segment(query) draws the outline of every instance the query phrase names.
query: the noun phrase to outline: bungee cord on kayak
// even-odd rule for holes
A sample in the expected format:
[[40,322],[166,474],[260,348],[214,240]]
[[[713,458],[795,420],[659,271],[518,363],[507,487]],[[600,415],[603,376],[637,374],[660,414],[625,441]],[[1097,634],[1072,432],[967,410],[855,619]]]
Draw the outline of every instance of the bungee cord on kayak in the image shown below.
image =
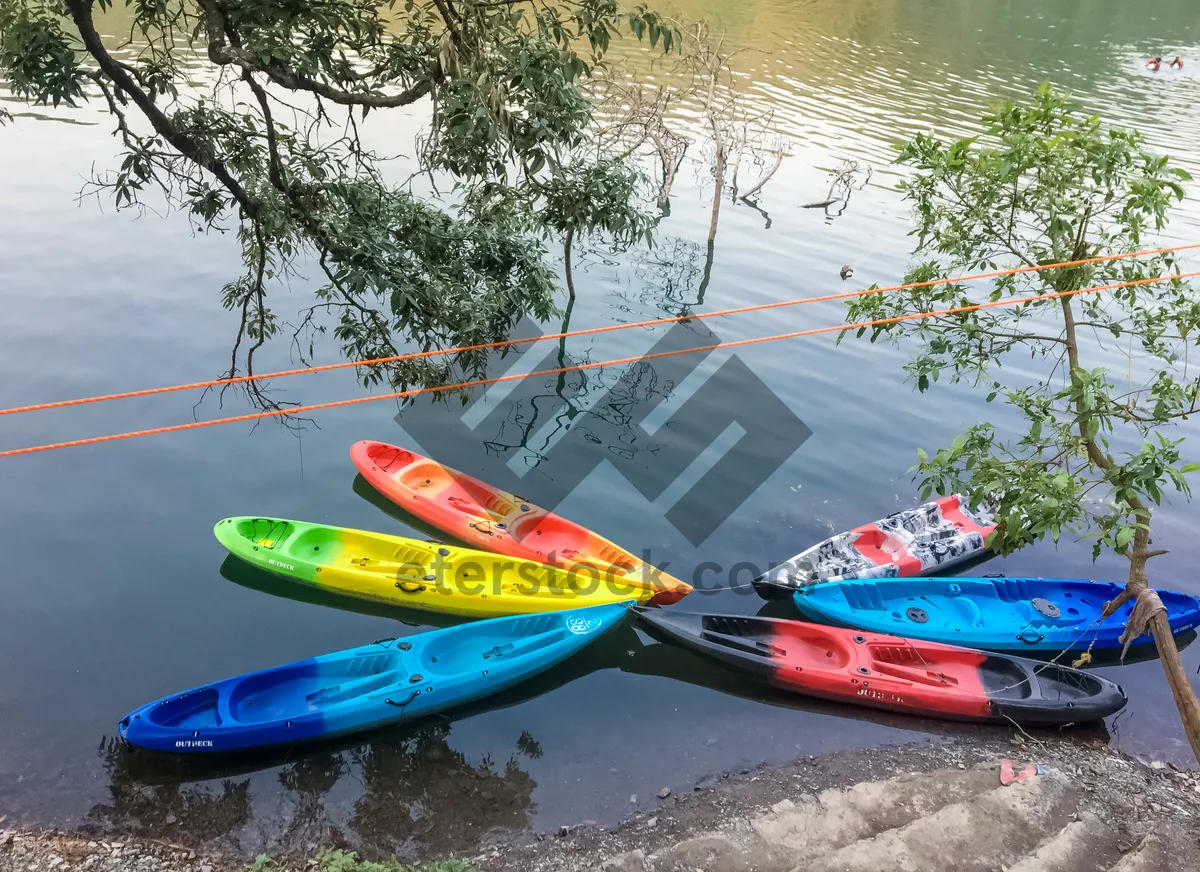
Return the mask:
[[1158,276],[1086,288],[979,303],[928,312],[920,312],[860,322],[842,324],[696,347],[652,353],[596,362],[577,364],[526,373],[517,373],[444,385],[431,386],[384,394],[313,404],[285,409],[274,409],[204,421],[196,421],[167,426],[0,451],[0,458],[180,431],[197,429],[224,424],[303,414],[320,410],[391,399],[399,399],[571,372],[620,365],[705,351],[734,348],[780,340],[860,329],[986,309],[1017,305],[1200,276],[1199,271]]
[[1194,249],[1200,248],[1198,242],[1153,249],[964,275],[950,279],[942,279],[851,291],[699,313],[567,331],[465,346],[408,353],[391,356],[202,381],[0,409],[1,416],[196,389],[226,386],[297,375],[385,364],[475,351],[505,348],[544,341],[568,338],[710,318],[768,310],[812,303],[852,299],[873,294],[884,294],[939,285],[987,279]]

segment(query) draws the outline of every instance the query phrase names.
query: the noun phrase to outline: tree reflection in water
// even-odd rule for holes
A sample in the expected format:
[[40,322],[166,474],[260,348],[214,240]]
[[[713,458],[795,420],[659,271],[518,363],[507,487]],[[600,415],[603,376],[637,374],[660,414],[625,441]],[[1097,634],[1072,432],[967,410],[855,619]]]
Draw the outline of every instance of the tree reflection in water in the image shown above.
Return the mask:
[[278,782],[292,798],[294,807],[279,839],[283,845],[295,848],[312,844],[322,845],[332,843],[340,844],[343,840],[340,832],[329,822],[325,802],[327,796],[349,767],[343,753],[335,751],[321,751],[304,757],[278,771]]
[[139,837],[160,838],[167,834],[175,841],[210,842],[228,837],[245,826],[251,817],[250,779],[223,778],[215,789],[177,779],[163,779],[161,772],[162,757],[139,752],[127,746],[121,739],[104,737],[101,741],[99,751],[109,782],[110,802],[96,804],[86,815],[87,823],[103,832],[127,833]]
[[461,753],[448,746],[449,724],[428,724],[398,739],[377,741],[349,752],[361,777],[364,792],[356,802],[350,824],[363,848],[371,853],[411,856],[461,851],[475,847],[490,831],[526,829],[533,809],[534,780],[519,767],[515,755],[499,766],[488,755],[474,765]]
[[[108,776],[110,801],[92,806],[84,829],[95,834],[130,835],[198,846],[218,846],[249,856],[261,851],[310,853],[315,845],[351,847],[367,856],[397,855],[407,859],[473,849],[492,831],[525,829],[530,825],[535,780],[517,764],[520,754],[536,760],[541,746],[529,732],[522,732],[508,761],[499,765],[488,755],[476,763],[449,746],[450,722],[430,720],[414,726],[380,733],[363,745],[323,743],[313,747],[204,758],[180,758],[129,748],[119,739],[103,739],[99,752]],[[328,802],[337,783],[362,785],[348,812]],[[281,794],[258,775],[274,768]]]

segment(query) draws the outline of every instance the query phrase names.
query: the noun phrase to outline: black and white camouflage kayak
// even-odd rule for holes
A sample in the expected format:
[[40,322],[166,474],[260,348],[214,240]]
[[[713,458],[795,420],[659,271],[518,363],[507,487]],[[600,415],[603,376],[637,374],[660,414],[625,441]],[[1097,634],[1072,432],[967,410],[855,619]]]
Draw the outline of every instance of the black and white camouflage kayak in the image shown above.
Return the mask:
[[970,509],[960,495],[951,495],[887,517],[822,541],[769,571],[754,581],[754,588],[765,598],[791,594],[803,586],[827,580],[861,579],[924,575],[941,572],[985,554],[987,537],[996,526],[992,514],[985,508]]

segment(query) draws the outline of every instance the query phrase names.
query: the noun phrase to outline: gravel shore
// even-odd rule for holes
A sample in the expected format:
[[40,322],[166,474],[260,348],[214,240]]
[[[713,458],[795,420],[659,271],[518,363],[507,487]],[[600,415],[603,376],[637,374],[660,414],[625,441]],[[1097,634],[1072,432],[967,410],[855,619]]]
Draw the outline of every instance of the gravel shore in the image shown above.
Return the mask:
[[[954,770],[975,772],[971,777],[991,785],[1001,759],[1010,758],[1020,766],[1030,762],[1061,781],[1070,792],[1069,819],[1103,820],[1114,851],[1133,850],[1165,826],[1200,847],[1200,772],[1182,772],[1157,761],[1138,761],[1110,749],[1103,742],[1083,740],[1023,741],[1016,735],[1010,742],[959,740],[841,752],[709,779],[685,791],[661,791],[657,810],[642,812],[610,828],[585,823],[550,833],[528,831],[463,858],[486,872],[543,872],[590,869],[610,858],[633,857],[660,858],[656,867],[648,860],[639,869],[667,869],[661,859],[680,845],[723,833],[748,832],[781,808],[810,808],[825,813],[839,794],[851,797],[898,775],[954,780]],[[133,838],[98,838],[62,831],[4,830],[0,819],[0,872],[225,872],[246,867],[253,859],[205,850],[203,846]],[[344,847],[328,843],[303,854],[274,858],[281,869],[312,870],[323,851]]]

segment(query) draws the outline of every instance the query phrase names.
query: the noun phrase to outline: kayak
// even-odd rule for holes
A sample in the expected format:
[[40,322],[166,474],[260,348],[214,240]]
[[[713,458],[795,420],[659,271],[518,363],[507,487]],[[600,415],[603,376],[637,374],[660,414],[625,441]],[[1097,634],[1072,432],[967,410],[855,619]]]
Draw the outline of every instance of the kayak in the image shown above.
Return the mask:
[[231,678],[160,699],[139,708],[120,721],[119,733],[128,743],[149,749],[186,753],[231,751],[327,738],[422,717],[495,694],[556,665],[619,624],[627,611],[627,604],[612,604],[546,614],[499,618],[387,640]]
[[789,594],[807,585],[830,580],[916,576],[945,571],[964,562],[984,556],[987,552],[986,539],[995,527],[993,516],[984,508],[970,509],[961,495],[951,495],[911,509],[891,514],[877,521],[827,539],[798,554],[754,581],[754,588],[765,598]]
[[[1098,655],[1119,653],[1124,645],[1119,640],[1134,604],[1128,601],[1107,618],[1100,620],[1104,604],[1121,594],[1124,585],[1105,582],[1049,578],[957,577],[949,579],[918,578],[841,581],[806,587],[795,593],[795,604],[806,618],[826,623],[996,651],[1017,652],[1036,657],[1089,650]],[[1194,631],[1200,622],[1200,599],[1171,591],[1156,591],[1164,604],[1173,634],[1177,636]],[[1154,641],[1148,632],[1133,641],[1129,652],[1139,658],[1154,652]]]
[[956,720],[1047,726],[1099,720],[1120,710],[1127,703],[1123,688],[1090,672],[1018,657],[784,619],[723,615],[706,615],[637,608],[633,613],[644,628],[659,641],[677,644],[725,667],[750,674],[786,691],[875,708]]
[[221,544],[237,557],[267,572],[332,593],[391,605],[475,618],[552,611],[650,598],[649,592],[619,580],[564,571],[531,561],[523,561],[479,551],[364,531],[273,518],[231,517],[216,523],[214,533]]
[[653,593],[656,604],[674,603],[693,590],[690,585],[656,569],[606,538],[559,515],[417,453],[382,442],[360,441],[351,446],[351,459],[365,479],[384,496],[412,514],[461,541],[483,549],[576,571],[605,573]]

